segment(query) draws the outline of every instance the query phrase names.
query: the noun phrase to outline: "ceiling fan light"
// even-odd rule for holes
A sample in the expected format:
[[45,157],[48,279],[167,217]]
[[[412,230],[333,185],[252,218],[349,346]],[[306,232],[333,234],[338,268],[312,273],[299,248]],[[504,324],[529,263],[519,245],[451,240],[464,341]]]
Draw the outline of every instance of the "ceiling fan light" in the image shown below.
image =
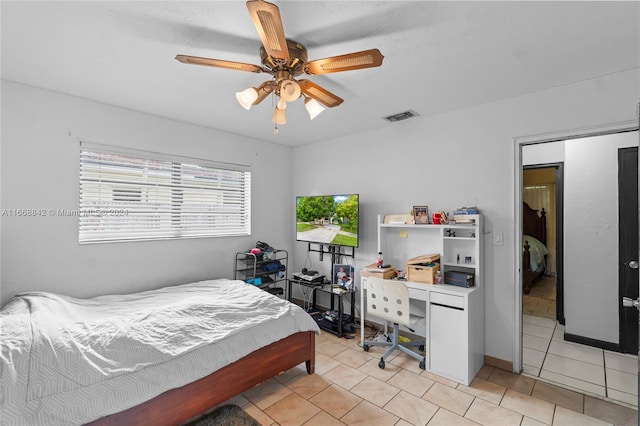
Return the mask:
[[282,97],[278,100],[277,105],[277,109],[285,111],[287,105],[285,100]]
[[282,125],[286,124],[286,112],[284,109],[280,109],[276,107],[274,110],[274,113],[272,117],[272,122],[276,124],[277,125]]
[[283,80],[280,86],[280,97],[284,99],[287,102],[292,102],[299,98],[301,94],[301,90],[300,86],[296,81],[291,79],[286,79],[288,80]]
[[305,100],[305,107],[309,115],[311,120],[312,120],[325,110],[325,108],[318,102],[314,99],[307,97]]
[[241,92],[236,92],[236,97],[241,106],[245,109],[249,110],[258,97],[258,93],[255,88],[251,87]]

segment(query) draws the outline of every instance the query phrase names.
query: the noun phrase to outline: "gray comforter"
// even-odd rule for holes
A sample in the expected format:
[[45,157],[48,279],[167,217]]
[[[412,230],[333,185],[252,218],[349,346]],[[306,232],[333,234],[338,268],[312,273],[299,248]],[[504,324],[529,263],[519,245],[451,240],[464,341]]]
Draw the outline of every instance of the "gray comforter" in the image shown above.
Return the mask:
[[259,348],[299,331],[320,331],[315,321],[300,308],[243,282],[223,279],[188,284],[133,294],[82,299],[41,292],[24,293],[16,296],[3,307],[1,313],[0,366],[1,370],[0,413],[1,425],[29,425],[81,424],[135,406],[169,389],[181,386],[203,377]]

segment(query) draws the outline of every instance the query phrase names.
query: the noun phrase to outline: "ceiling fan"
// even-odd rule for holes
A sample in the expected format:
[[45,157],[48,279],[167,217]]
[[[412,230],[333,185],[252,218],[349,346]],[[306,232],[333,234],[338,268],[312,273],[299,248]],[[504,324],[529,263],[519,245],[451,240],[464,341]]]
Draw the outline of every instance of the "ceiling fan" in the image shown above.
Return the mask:
[[174,59],[187,64],[195,64],[258,73],[264,72],[272,75],[272,79],[263,82],[257,87],[252,87],[236,94],[239,103],[247,110],[263,101],[269,94],[274,93],[279,99],[274,110],[272,121],[277,125],[286,123],[285,111],[287,102],[292,102],[303,96],[305,100],[305,106],[312,120],[325,109],[322,105],[330,108],[340,105],[344,100],[308,79],[294,79],[302,74],[315,75],[377,67],[381,65],[384,57],[378,49],[372,49],[311,61],[307,61],[307,50],[302,44],[286,38],[279,9],[276,5],[263,0],[248,0],[246,4],[250,15],[257,30],[262,44],[260,51],[261,65],[178,54]]

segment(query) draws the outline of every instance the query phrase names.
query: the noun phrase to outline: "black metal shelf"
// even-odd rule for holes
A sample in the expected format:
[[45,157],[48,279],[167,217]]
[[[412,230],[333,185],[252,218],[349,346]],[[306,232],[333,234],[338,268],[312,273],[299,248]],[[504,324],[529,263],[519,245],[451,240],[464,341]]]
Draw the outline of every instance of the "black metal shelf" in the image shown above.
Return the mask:
[[[287,296],[289,301],[291,301],[292,295],[292,284],[296,284],[311,288],[313,289],[312,296],[312,308],[313,312],[318,312],[318,314],[313,316],[316,321],[321,328],[340,337],[347,333],[353,332],[355,313],[355,292],[348,292],[334,293],[332,285],[327,279],[322,284],[311,283],[303,280],[295,279],[288,279],[288,287]],[[342,321],[330,321],[322,317],[323,312],[318,310],[317,305],[317,291],[330,294],[330,310],[337,310],[339,319],[341,315]],[[350,309],[350,314],[344,313],[344,297],[349,297]],[[336,305],[336,296],[337,298],[337,308]]]
[[354,322],[352,318],[349,314],[343,314],[342,323],[341,325],[338,321],[331,321],[321,316],[315,317],[316,321],[321,328],[334,334],[341,336],[346,333],[350,333],[354,332]]
[[[263,253],[257,254],[249,252],[237,252],[235,257],[234,272],[234,279],[239,279],[255,285],[260,288],[273,294],[284,295],[284,286],[287,280],[288,258],[288,254],[287,250],[275,249],[269,252],[269,259],[263,259]],[[276,270],[263,270],[264,266],[277,261],[283,267]],[[261,283],[257,285],[255,283],[255,279],[260,279]],[[276,286],[281,283],[283,286]]]

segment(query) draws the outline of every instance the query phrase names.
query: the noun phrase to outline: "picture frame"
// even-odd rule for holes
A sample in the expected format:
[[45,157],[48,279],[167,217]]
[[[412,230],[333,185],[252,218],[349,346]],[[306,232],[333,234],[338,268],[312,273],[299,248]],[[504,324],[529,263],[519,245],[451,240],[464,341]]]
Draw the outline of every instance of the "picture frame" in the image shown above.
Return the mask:
[[344,264],[335,264],[332,273],[332,282],[335,287],[343,288],[350,291],[354,288],[355,278],[355,270],[352,265]]
[[414,223],[419,225],[420,224],[428,224],[430,223],[429,219],[429,215],[428,206],[413,206]]

